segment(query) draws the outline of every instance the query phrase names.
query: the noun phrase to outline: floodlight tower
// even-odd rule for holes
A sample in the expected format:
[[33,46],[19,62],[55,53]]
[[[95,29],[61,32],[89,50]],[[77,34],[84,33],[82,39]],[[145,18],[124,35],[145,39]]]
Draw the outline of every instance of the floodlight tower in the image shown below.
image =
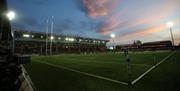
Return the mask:
[[52,16],[51,29],[50,42],[50,54],[52,57],[52,42],[54,38],[53,35],[53,29],[54,25],[53,18],[55,17]]
[[168,22],[167,25],[168,26],[170,30],[172,43],[173,48],[174,50],[174,40],[172,30],[173,24],[174,26],[173,22]]
[[[8,21],[12,21],[15,17],[15,13],[12,11],[9,11],[6,13],[6,17],[10,20]],[[15,44],[15,38],[14,33],[15,32],[11,31],[12,39],[12,52],[14,56]]]
[[113,40],[113,51],[115,49],[114,40],[115,36],[116,35],[112,33],[110,36]]
[[[23,69],[23,65],[21,64],[25,64],[29,62],[30,62],[30,56],[20,55],[14,55],[13,50],[14,50],[13,45],[13,40],[14,36],[12,35],[12,31],[10,23],[10,19],[11,20],[15,18],[15,13],[11,11],[10,12],[6,11],[8,10],[7,0],[0,0],[0,85],[0,91],[18,91],[21,89],[25,90],[24,91],[28,90],[30,91],[30,90],[34,91],[35,89],[34,90],[31,83],[32,82],[27,79],[21,80],[21,78],[28,78],[26,74],[28,73]],[[22,86],[27,85],[24,87]]]
[[48,49],[47,51],[48,47],[48,30],[49,32],[48,28],[49,29],[48,25],[49,23],[47,19],[46,24],[47,22],[46,33],[46,57],[48,53]]

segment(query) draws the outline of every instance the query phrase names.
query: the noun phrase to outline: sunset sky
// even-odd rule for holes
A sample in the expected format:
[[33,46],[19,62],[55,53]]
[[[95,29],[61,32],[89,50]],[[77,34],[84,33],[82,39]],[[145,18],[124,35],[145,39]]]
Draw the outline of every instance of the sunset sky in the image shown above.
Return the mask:
[[[170,40],[170,32],[168,27],[166,23],[170,21],[174,23],[174,26],[172,27],[175,41],[176,44],[180,43],[180,0],[8,0],[9,10],[13,10],[16,14],[16,19],[11,22],[13,29],[25,29],[35,31],[45,32],[47,25],[46,21],[48,20],[54,22],[54,33],[57,33],[75,35],[92,38],[109,39],[112,44],[112,39],[110,38],[110,34],[113,33],[117,36],[114,39],[116,44],[122,44],[133,43],[134,40],[140,40],[143,42],[165,40]],[[52,18],[53,15],[53,20]]]

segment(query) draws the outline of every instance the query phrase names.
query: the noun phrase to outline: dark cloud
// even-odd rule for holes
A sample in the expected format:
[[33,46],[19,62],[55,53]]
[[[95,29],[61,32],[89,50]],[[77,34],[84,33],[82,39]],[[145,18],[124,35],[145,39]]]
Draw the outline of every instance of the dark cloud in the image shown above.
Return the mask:
[[17,23],[12,23],[11,25],[13,30],[20,29],[26,29],[26,25],[21,24]]
[[83,0],[72,0],[75,4],[77,7],[77,9],[81,11],[86,14],[86,9],[83,3]]
[[93,22],[81,21],[80,24],[80,28],[84,29],[88,29],[93,30],[94,28],[94,23]]
[[74,30],[74,22],[71,20],[69,19],[65,19],[54,23],[54,32],[58,33],[69,32],[72,30]]
[[16,0],[17,2],[24,3],[34,4],[41,5],[48,5],[48,1],[50,0]]
[[12,27],[18,29],[25,29],[32,30],[43,31],[44,30],[46,25],[44,24],[46,23],[43,23],[37,20],[36,18],[28,16],[22,16],[12,22]]
[[96,32],[96,33],[100,30],[102,22],[88,21],[82,21],[78,24],[80,24],[79,28],[81,29],[85,29],[91,31]]
[[37,26],[41,25],[40,22],[36,21],[38,20],[32,17],[22,17],[16,21],[16,23],[23,24],[33,27],[33,26]]
[[37,26],[41,24],[35,19],[31,17],[27,18],[26,18],[21,22],[23,22],[28,25],[34,27],[32,26]]

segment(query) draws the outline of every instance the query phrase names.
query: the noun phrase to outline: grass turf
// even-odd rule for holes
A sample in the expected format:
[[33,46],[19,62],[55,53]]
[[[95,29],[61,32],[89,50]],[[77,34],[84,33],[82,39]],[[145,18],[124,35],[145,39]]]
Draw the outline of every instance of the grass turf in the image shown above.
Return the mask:
[[[124,54],[119,53],[121,54],[104,54],[72,55],[64,55],[49,57],[42,56],[38,56],[32,57],[32,62],[29,64],[25,65],[26,68],[29,73],[29,74],[38,90],[39,91],[119,91],[138,90],[145,90],[151,89],[154,87],[148,86],[152,84],[154,83],[148,80],[152,80],[150,76],[148,79],[149,74],[146,76],[136,84],[132,86],[128,86],[120,84],[114,83],[104,80],[77,73],[51,66],[50,66],[46,64],[39,63],[39,61],[48,62],[48,63],[66,67],[84,72],[109,78],[120,81],[127,82],[129,81],[127,73],[127,66],[124,55]],[[152,52],[144,52],[142,53],[130,53],[130,56],[132,60],[132,76],[130,80],[131,81],[133,80],[159,61],[168,55],[168,52],[157,52],[156,54],[157,56],[156,61],[154,61]],[[154,73],[154,69],[153,71],[149,73],[153,75],[151,76],[159,76],[159,75],[163,77],[162,73],[166,73],[166,70],[165,72],[161,71],[159,73],[155,73],[159,71],[159,70]],[[178,57],[176,54],[180,52],[176,52],[173,56],[168,59],[178,61]],[[162,68],[166,68],[166,66],[162,66]],[[169,70],[172,74],[174,72],[170,70]],[[156,68],[155,70],[159,68],[161,68],[161,64],[160,67]],[[160,91],[161,90],[161,86],[159,86]],[[156,77],[154,80],[158,80]],[[166,80],[167,79],[163,79],[162,81]],[[178,72],[175,74],[179,74]],[[147,85],[143,85],[145,84],[149,84]],[[154,90],[150,90],[148,91],[152,91]]]

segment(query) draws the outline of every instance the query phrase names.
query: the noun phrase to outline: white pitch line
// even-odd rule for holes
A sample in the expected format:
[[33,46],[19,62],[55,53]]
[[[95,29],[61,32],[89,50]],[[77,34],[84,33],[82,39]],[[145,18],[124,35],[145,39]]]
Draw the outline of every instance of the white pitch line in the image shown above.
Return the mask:
[[127,85],[128,85],[128,83],[115,80],[108,78],[96,75],[87,73],[86,72],[82,72],[78,70],[76,70],[66,67],[53,64],[45,62],[40,61],[42,62],[38,61],[36,62],[42,63],[55,67],[67,70],[78,73],[89,76],[101,79],[109,81],[120,84]]
[[174,52],[171,53],[159,62],[155,65],[151,67],[151,68],[141,75],[136,79],[130,83],[133,85],[134,84],[147,74],[151,71],[162,63],[171,56]]
[[[128,63],[124,63],[112,62],[106,62],[98,61],[100,62],[96,61],[89,61],[85,60],[81,61],[79,59],[78,61],[83,62],[87,63],[85,62],[94,63],[99,63],[112,64],[120,64],[123,65]],[[145,66],[148,67],[153,65],[145,64],[130,64],[133,65],[141,66]],[[76,61],[78,60],[73,60],[73,59],[70,61]]]
[[[90,61],[83,61],[86,62],[91,62],[96,63],[100,63],[113,64],[120,64],[124,65],[128,63],[122,63],[110,62],[102,62]],[[143,66],[147,66],[148,67],[153,65],[141,64],[130,64],[132,65]],[[83,62],[82,60],[81,62]]]

